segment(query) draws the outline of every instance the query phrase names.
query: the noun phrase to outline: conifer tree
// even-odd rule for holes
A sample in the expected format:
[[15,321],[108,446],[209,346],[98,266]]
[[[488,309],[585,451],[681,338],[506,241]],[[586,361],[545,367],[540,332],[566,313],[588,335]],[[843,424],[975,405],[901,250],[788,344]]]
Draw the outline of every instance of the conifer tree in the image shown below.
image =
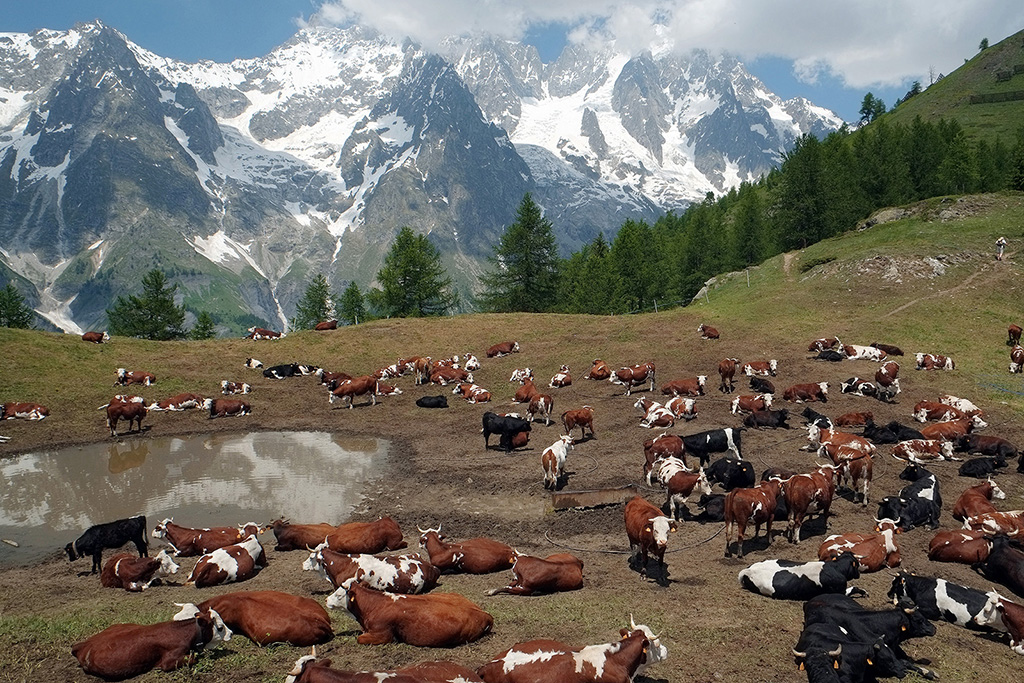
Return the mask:
[[452,281],[445,274],[437,248],[422,234],[417,234],[407,227],[403,227],[398,233],[390,251],[385,257],[383,266],[377,274],[377,280],[381,286],[377,300],[382,314],[389,317],[419,317],[445,314],[452,308],[456,300],[452,291]]
[[309,283],[302,298],[297,305],[296,314],[290,325],[293,330],[313,329],[317,323],[333,319],[335,315],[336,303],[326,278],[323,274],[317,274]]
[[4,288],[0,290],[0,327],[28,329],[33,328],[34,312],[25,302],[24,298],[12,282],[8,282]]
[[111,334],[160,341],[182,339],[185,335],[184,327],[185,314],[184,309],[176,305],[174,299],[178,284],[168,286],[165,274],[157,268],[147,273],[143,278],[143,293],[141,297],[131,295],[127,297],[119,296],[113,308],[106,310]]
[[204,310],[199,313],[197,317],[196,323],[189,334],[190,339],[195,340],[200,340],[211,339],[216,336],[215,323],[210,313]]
[[364,296],[355,281],[351,281],[342,294],[339,303],[339,319],[349,324],[356,324],[367,319]]

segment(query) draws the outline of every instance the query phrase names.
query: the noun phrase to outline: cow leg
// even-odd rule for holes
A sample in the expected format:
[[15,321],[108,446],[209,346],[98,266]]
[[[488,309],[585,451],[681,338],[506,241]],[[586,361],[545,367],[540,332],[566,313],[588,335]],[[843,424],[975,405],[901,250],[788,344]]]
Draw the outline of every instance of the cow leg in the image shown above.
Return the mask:
[[141,537],[131,540],[139,553],[139,557],[148,557],[148,544],[143,537]]
[[99,572],[101,567],[102,553],[102,549],[101,549],[92,554],[92,568],[91,573],[95,574]]
[[383,630],[381,631],[371,631],[363,633],[357,637],[357,642],[360,644],[374,645],[385,644],[393,642],[393,633],[389,630]]

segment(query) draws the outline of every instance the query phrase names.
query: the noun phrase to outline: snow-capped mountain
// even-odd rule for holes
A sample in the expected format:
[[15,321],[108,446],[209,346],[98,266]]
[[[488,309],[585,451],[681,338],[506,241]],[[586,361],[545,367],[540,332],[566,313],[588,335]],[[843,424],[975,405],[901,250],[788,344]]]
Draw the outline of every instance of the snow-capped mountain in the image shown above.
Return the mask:
[[804,132],[824,133],[841,125],[839,118],[802,100],[781,101],[733,60],[696,52],[684,59],[668,53],[635,57],[570,48],[546,66],[530,46],[492,39],[452,40],[439,55],[359,29],[308,28],[264,57],[227,63],[170,61],[136,46],[118,32],[97,22],[69,30],[0,35],[0,283],[13,278],[33,306],[57,327],[71,331],[105,324],[105,310],[119,294],[135,293],[145,271],[160,266],[181,288],[184,303],[191,311],[210,310],[226,330],[236,331],[258,320],[282,328],[312,275],[323,272],[339,292],[350,279],[369,286],[395,233],[404,225],[429,234],[463,293],[471,293],[486,258],[526,192],[531,192],[555,226],[560,247],[566,255],[602,231],[610,238],[626,218],[652,220],[662,213],[761,174]]

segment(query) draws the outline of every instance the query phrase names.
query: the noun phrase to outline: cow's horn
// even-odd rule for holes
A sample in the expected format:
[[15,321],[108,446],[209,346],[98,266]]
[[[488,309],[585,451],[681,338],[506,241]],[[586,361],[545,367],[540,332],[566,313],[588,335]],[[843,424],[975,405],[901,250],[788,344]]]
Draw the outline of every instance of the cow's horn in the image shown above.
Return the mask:
[[829,655],[834,657],[838,657],[841,655],[842,651],[842,643],[838,644],[836,649],[828,652]]
[[632,613],[630,615],[630,626],[631,630],[635,630],[637,629],[637,625],[635,623]]
[[808,653],[804,652],[800,652],[794,649],[793,648],[792,651],[793,655],[798,658],[805,659]]

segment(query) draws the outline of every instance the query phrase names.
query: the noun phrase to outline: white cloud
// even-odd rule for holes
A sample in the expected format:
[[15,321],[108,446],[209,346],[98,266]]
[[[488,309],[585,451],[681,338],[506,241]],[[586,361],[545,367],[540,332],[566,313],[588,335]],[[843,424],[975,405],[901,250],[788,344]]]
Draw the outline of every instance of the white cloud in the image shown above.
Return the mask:
[[893,86],[926,76],[930,68],[947,73],[975,54],[982,37],[993,43],[1024,27],[1024,3],[1001,0],[752,0],[635,0],[631,2],[592,0],[328,0],[311,21],[340,25],[355,21],[400,39],[408,36],[429,48],[436,47],[444,36],[484,32],[511,39],[521,39],[530,26],[556,22],[570,26],[570,39],[576,42],[614,39],[619,50],[635,52],[666,43],[683,53],[695,48],[730,52],[748,61],[763,55],[792,59],[796,76],[809,82],[826,73],[839,78],[849,87]]

